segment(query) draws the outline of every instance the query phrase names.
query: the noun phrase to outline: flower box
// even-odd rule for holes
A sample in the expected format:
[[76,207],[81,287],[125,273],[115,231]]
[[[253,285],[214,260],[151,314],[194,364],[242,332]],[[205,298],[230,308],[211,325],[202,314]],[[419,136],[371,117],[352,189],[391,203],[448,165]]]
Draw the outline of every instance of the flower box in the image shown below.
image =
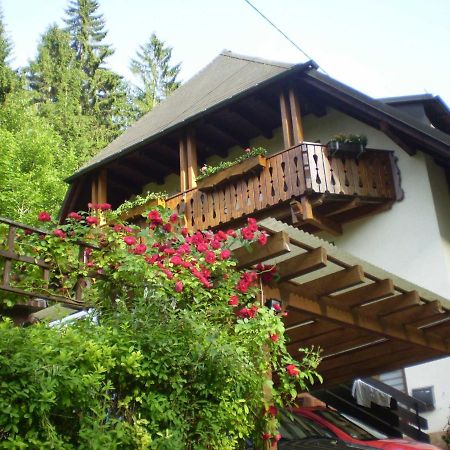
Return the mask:
[[259,155],[245,160],[237,164],[222,170],[221,171],[197,181],[197,186],[199,190],[206,191],[213,190],[235,179],[243,176],[252,172],[256,173],[266,167],[266,157]]
[[124,220],[128,220],[137,216],[139,216],[145,212],[153,207],[158,206],[165,207],[165,199],[161,198],[156,198],[158,199],[153,199],[149,201],[144,204],[135,206],[132,208],[125,211],[120,215],[120,219]]
[[339,157],[354,158],[359,159],[364,152],[366,148],[364,144],[355,142],[345,142],[331,141],[327,143],[327,147],[330,153],[330,157]]

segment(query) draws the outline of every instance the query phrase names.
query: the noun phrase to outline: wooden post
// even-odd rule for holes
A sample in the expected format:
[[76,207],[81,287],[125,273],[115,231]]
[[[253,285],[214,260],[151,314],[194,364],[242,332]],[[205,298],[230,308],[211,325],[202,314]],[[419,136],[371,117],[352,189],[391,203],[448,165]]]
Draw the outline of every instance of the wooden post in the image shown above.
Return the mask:
[[301,113],[298,97],[294,89],[290,87],[289,92],[289,99],[291,115],[293,134],[293,145],[301,144],[304,140],[303,128],[302,124]]
[[106,203],[107,201],[107,173],[106,169],[101,169],[97,179],[97,203]]
[[188,190],[197,186],[196,181],[196,176],[198,175],[197,154],[197,150],[195,137],[193,133],[189,132],[187,136],[187,160]]
[[93,175],[92,177],[91,186],[91,203],[96,204],[98,203],[98,189],[97,176]]
[[292,147],[294,145],[292,125],[291,117],[291,113],[289,105],[288,100],[283,90],[280,94],[280,102],[281,118],[283,134],[284,145],[285,149]]
[[185,137],[181,135],[179,142],[179,147],[180,169],[180,191],[183,192],[187,190],[188,188],[187,159]]

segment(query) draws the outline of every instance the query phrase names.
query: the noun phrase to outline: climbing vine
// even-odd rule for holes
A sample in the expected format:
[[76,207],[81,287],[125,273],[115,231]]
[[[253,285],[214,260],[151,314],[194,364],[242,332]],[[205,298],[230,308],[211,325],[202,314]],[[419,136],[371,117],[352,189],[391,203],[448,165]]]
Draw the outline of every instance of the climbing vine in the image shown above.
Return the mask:
[[[49,228],[49,234],[22,232],[15,250],[52,265],[52,276],[45,284],[38,271],[19,263],[13,272],[13,282],[22,288],[71,298],[74,285],[82,279],[84,301],[91,306],[91,312],[80,320],[50,326],[44,322],[24,328],[14,326],[7,318],[0,325],[0,446],[4,448],[113,449],[239,449],[248,437],[259,447],[265,439],[274,443],[279,439],[277,417],[279,409],[294,401],[298,390],[304,390],[320,376],[315,372],[320,359],[316,352],[304,348],[302,361],[295,361],[287,351],[282,312],[277,304],[264,306],[259,295],[262,283],[272,282],[277,273],[273,267],[260,266],[250,270],[237,270],[233,250],[238,244],[248,246],[266,245],[267,236],[252,218],[241,230],[189,233],[178,215],[159,207],[146,214],[147,224],[141,227],[120,222],[107,204],[92,205],[89,212],[71,212],[64,224],[54,225],[49,214],[42,212],[38,219]],[[81,258],[78,252],[79,241],[88,243]],[[14,304],[14,297],[2,296],[3,305]]]

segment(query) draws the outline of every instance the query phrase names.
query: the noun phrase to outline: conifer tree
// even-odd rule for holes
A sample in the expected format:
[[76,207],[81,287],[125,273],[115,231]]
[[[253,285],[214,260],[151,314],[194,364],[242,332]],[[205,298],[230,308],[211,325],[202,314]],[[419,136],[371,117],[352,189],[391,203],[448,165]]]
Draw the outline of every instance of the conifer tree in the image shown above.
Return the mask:
[[85,75],[81,99],[83,114],[94,115],[100,119],[101,125],[105,126],[108,135],[107,140],[111,139],[121,132],[128,123],[132,115],[127,86],[122,77],[105,67],[106,59],[114,53],[112,47],[104,43],[107,33],[105,29],[105,22],[102,15],[98,13],[99,3],[95,0],[71,0],[68,9],[66,10],[67,16],[65,20],[71,40],[71,45],[81,69]]
[[9,58],[11,57],[12,47],[12,43],[7,35],[2,11],[0,8],[0,104],[4,102],[7,94],[11,92],[18,87],[18,78],[14,71],[9,67]]
[[136,93],[136,102],[141,114],[150,110],[173,91],[178,88],[181,83],[177,80],[181,67],[180,63],[171,66],[172,51],[171,47],[165,46],[165,42],[158,39],[155,33],[152,33],[148,42],[140,47],[135,59],[132,59],[130,67],[132,73],[138,77],[140,84],[137,88]]

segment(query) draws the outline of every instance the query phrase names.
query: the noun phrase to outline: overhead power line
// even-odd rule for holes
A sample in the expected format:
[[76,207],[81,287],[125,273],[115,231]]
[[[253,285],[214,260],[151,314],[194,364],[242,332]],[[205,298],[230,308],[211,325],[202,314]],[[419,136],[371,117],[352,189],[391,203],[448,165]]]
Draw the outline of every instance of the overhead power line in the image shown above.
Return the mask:
[[[278,27],[266,16],[256,7],[248,0],[243,0],[252,8],[265,20],[274,28],[286,39],[309,60],[313,60],[314,59],[310,56],[301,48],[289,37]],[[326,73],[327,73],[323,68],[321,69]]]

